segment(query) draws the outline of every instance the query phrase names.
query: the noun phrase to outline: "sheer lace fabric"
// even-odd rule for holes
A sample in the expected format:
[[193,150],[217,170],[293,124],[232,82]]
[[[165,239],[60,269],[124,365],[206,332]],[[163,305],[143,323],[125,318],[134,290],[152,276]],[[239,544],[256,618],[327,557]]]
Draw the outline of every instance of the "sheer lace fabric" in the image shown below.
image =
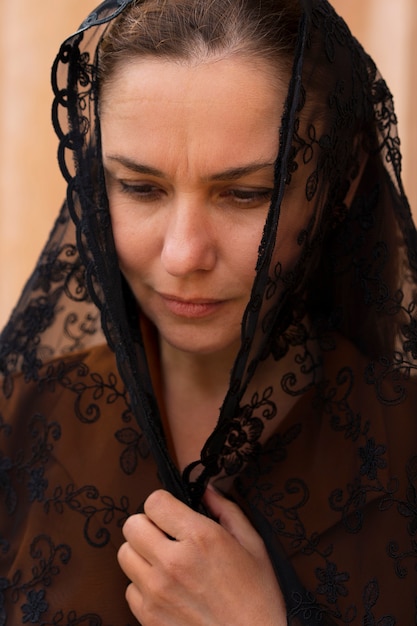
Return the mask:
[[[60,142],[59,163],[68,184],[67,198],[38,263],[1,338],[0,459],[0,624],[35,623],[46,625],[121,625],[136,623],[123,600],[126,581],[115,560],[124,519],[138,511],[149,493],[162,486],[197,510],[208,479],[237,501],[264,539],[286,599],[290,624],[412,624],[416,619],[417,446],[416,391],[417,327],[416,316],[416,234],[401,182],[401,156],[391,95],[375,66],[325,0],[305,0],[280,136],[275,190],[259,251],[256,279],[242,324],[242,341],[216,427],[197,460],[179,473],[164,436],[155,331],[143,317],[121,276],[114,247],[100,155],[100,132],[97,111],[97,46],[108,24],[130,5],[128,0],[106,0],[61,47],[53,70],[54,122]],[[305,201],[293,242],[297,258],[290,264],[279,255],[286,242],[285,224],[294,209],[292,189],[304,189]]]

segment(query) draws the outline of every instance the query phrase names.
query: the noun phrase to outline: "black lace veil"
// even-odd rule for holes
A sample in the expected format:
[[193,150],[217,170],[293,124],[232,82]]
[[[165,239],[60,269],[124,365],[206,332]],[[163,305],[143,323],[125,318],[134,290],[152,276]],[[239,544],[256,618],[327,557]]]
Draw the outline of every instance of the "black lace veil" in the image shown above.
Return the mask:
[[[47,364],[71,362],[82,381],[83,358],[72,359],[106,343],[114,354],[128,402],[130,436],[154,459],[158,479],[165,488],[197,510],[209,478],[238,501],[266,542],[288,604],[289,621],[294,624],[409,624],[415,619],[417,500],[416,406],[414,396],[417,349],[416,294],[417,238],[401,179],[401,154],[391,93],[376,67],[326,0],[300,0],[302,9],[284,113],[279,131],[279,150],[275,167],[275,189],[259,249],[256,278],[242,324],[242,338],[216,428],[196,461],[181,475],[168,450],[150,370],[140,311],[120,272],[112,234],[100,154],[97,48],[110,23],[132,3],[128,0],[105,0],[61,46],[53,68],[53,121],[59,140],[59,165],[68,184],[67,197],[37,265],[1,337],[0,360],[2,395],[0,406],[0,445],[6,445],[0,482],[8,521],[19,514],[18,500],[24,498],[25,469],[18,443],[11,445],[16,398],[24,386],[42,391],[70,387],[69,370]],[[286,220],[294,209],[292,189],[302,189],[305,200],[293,246],[297,256],[291,264],[279,257],[287,242]],[[111,373],[88,403],[79,396],[73,407],[79,421],[89,424],[100,414],[100,392],[113,386]],[[6,607],[13,605],[19,593],[11,570],[0,571],[0,589]],[[283,393],[298,410],[296,418],[281,423]],[[366,551],[368,564],[360,575],[348,554]],[[103,614],[103,621],[49,621],[44,624],[108,623]],[[42,460],[43,450],[30,468],[49,468]],[[282,361],[292,364],[284,372],[274,367]],[[2,609],[0,624],[6,623],[7,608]],[[371,536],[375,524],[379,528],[377,539]],[[132,501],[130,513],[142,505]],[[4,533],[5,554],[10,548]]]

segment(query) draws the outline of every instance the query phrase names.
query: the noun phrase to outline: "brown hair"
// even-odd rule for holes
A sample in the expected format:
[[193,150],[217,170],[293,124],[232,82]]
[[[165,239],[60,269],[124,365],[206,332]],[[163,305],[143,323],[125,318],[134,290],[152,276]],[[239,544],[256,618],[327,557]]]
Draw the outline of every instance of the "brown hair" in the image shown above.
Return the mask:
[[112,78],[119,63],[140,56],[147,56],[182,61],[200,61],[208,58],[229,56],[237,54],[268,61],[272,67],[287,68],[289,75],[301,11],[298,0],[202,0],[135,0],[110,26],[101,43],[99,57],[99,75],[101,84]]

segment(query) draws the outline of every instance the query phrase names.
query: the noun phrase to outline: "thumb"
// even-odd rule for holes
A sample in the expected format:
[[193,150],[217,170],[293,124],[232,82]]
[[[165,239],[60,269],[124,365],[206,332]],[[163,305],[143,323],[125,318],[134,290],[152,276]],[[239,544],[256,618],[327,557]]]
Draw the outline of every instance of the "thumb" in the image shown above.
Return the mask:
[[219,493],[213,486],[209,484],[206,489],[203,499],[204,503],[221,526],[226,530],[249,552],[255,556],[259,556],[265,552],[265,547],[263,541],[239,507]]

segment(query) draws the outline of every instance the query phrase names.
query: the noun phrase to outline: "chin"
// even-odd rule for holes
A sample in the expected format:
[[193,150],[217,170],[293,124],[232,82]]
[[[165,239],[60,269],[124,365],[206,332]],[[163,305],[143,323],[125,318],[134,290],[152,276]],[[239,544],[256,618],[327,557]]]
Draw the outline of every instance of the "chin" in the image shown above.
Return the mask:
[[240,343],[240,336],[231,338],[215,338],[212,333],[200,333],[185,332],[177,335],[161,334],[162,340],[176,350],[182,352],[198,356],[223,355],[232,353],[234,357],[237,353]]

